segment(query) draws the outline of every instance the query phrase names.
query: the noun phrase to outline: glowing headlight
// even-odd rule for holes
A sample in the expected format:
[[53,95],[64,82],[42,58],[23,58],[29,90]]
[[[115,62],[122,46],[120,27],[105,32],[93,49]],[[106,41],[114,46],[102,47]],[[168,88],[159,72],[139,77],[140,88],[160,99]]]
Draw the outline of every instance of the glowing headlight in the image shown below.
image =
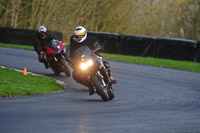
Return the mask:
[[90,59],[87,63],[88,67],[89,66],[93,65],[93,61]]
[[89,61],[85,63],[81,63],[81,69],[85,70],[85,69],[89,68],[87,67],[93,65],[93,61],[90,59]]
[[83,69],[83,70],[87,69],[88,65],[87,67],[87,63],[81,63],[81,69]]

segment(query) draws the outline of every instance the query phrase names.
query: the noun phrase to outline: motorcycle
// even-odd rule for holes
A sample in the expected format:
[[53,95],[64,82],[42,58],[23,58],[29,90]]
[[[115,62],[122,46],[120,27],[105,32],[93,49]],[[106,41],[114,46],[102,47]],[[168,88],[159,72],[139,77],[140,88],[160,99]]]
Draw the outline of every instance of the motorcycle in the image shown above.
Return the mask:
[[45,51],[44,50],[42,56],[46,57],[47,61],[55,74],[60,74],[60,72],[64,72],[67,77],[70,77],[71,75],[71,73],[68,65],[65,59],[65,55],[64,57],[63,53],[66,52],[64,48],[64,43],[61,41],[56,40],[52,40],[50,44],[44,47]]
[[74,62],[76,62],[73,67],[75,71],[77,71],[82,81],[83,81],[87,84],[88,88],[93,88],[94,90],[102,99],[104,101],[112,100],[115,97],[111,81],[110,81],[108,73],[105,66],[103,62],[103,58],[100,56],[99,56],[87,46],[82,46],[76,50],[75,53]]

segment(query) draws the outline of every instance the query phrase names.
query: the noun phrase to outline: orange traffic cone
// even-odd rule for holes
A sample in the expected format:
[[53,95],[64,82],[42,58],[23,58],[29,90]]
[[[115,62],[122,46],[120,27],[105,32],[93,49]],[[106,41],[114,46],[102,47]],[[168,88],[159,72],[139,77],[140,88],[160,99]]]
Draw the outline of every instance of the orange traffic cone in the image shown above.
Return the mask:
[[28,69],[24,68],[23,75],[27,75],[27,70]]

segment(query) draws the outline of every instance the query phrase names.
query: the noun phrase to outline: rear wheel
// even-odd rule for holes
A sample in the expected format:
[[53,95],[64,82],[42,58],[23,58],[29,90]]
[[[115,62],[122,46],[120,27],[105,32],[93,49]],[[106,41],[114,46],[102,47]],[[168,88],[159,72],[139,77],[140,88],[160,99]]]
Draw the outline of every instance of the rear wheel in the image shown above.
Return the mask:
[[69,76],[70,78],[71,74],[70,70],[65,60],[64,59],[60,59],[61,67],[64,72],[68,78]]
[[109,98],[105,89],[104,90],[104,85],[102,84],[101,83],[98,77],[97,76],[93,76],[92,79],[93,82],[95,87],[98,94],[99,95],[100,95],[103,101],[108,101],[109,99]]

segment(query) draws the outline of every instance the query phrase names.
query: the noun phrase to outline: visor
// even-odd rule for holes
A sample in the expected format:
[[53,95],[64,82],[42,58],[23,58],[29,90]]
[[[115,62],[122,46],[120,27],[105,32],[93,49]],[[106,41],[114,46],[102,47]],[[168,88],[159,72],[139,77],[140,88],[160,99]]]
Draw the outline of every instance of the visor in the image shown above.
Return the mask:
[[76,36],[84,36],[85,34],[85,32],[77,32],[73,34]]

